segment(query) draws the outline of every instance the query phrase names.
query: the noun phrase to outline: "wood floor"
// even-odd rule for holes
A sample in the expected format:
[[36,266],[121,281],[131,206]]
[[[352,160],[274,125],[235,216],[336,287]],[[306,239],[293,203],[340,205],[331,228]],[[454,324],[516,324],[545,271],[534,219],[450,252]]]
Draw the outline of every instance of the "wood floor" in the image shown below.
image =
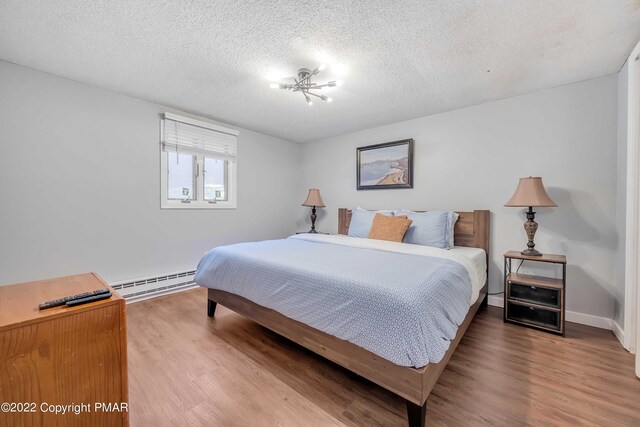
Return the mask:
[[[319,357],[297,345],[220,306],[213,320],[206,316],[206,290],[196,289],[127,306],[131,426],[377,426],[406,426],[405,404],[400,398]],[[640,426],[640,382],[633,373],[634,357],[625,351],[610,331],[568,323],[565,338],[503,323],[501,309],[490,307],[478,313],[429,398],[427,425],[471,426],[484,425],[511,426],[533,425]]]

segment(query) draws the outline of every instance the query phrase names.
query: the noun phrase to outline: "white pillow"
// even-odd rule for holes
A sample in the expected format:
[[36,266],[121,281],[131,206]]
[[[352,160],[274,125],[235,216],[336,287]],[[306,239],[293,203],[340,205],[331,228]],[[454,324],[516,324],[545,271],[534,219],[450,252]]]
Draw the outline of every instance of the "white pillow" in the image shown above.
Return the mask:
[[394,212],[397,212],[394,210],[383,210],[371,211],[366,209],[360,208],[362,207],[357,207],[356,210],[372,212],[379,213],[389,216],[394,216]]

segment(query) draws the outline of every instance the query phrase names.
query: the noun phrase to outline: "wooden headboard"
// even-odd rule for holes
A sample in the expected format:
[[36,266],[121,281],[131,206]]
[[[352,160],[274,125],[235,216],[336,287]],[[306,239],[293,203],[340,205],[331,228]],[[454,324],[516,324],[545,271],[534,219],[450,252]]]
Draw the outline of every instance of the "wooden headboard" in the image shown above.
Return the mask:
[[[454,227],[454,242],[455,246],[475,247],[483,249],[489,257],[490,215],[490,211],[486,210],[476,210],[472,212],[457,212],[460,216]],[[352,213],[350,209],[344,208],[338,208],[338,233],[346,235],[348,232]]]

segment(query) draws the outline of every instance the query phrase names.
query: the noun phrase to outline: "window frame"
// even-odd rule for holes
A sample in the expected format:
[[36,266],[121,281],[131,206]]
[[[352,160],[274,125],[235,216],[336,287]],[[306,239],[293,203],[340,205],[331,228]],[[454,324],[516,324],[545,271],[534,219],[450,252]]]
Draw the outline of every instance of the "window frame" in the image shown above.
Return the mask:
[[203,160],[202,166],[203,184],[203,200],[209,203],[218,203],[218,200],[214,202],[206,198],[206,171],[205,167],[207,159],[218,160],[222,161],[224,170],[223,172],[224,182],[225,183],[224,187],[225,199],[221,199],[219,202],[227,202],[229,199],[229,168],[230,162],[227,160],[214,157],[216,156],[204,155],[202,160]]
[[[180,202],[187,199],[181,198],[170,198],[168,192],[168,186],[169,180],[168,175],[170,167],[169,160],[169,152],[164,152],[166,158],[164,161],[164,165],[167,170],[166,174],[162,176],[166,176],[166,183],[167,191],[165,191],[165,196],[169,202]],[[194,194],[191,195],[190,202],[193,202],[197,200],[197,191],[198,187],[197,176],[192,172],[191,181],[192,179],[192,187],[196,190]],[[197,157],[193,155],[189,154],[191,158],[192,167],[192,171],[197,171]]]
[[[168,175],[169,171],[168,158],[168,152],[163,149],[165,118],[221,132],[238,136],[238,131],[209,123],[165,112],[160,121],[160,176],[161,186],[160,191],[161,209],[237,209],[237,154],[235,161],[218,157],[214,153],[206,152],[199,154],[194,154],[194,182],[196,191],[195,198],[188,202],[178,199],[168,199]],[[204,177],[204,157],[226,161],[226,178],[227,200],[212,201],[204,199],[205,192]]]

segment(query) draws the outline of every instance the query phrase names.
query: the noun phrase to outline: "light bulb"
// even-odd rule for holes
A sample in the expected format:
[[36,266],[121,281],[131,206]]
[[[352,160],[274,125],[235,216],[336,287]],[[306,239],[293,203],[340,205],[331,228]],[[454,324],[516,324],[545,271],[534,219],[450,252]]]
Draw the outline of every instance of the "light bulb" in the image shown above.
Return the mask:
[[327,97],[326,101],[329,102],[333,102],[333,99],[331,97]]
[[341,80],[337,80],[336,82],[336,86],[338,86],[338,87],[343,85],[343,81]]
[[275,89],[279,88],[279,84],[275,83],[271,83],[273,84],[270,84],[270,88]]
[[312,104],[313,104],[311,100],[308,100],[307,103],[310,107]]
[[318,70],[321,71],[325,70],[326,68],[326,64],[322,63],[324,64],[321,64],[318,66]]

